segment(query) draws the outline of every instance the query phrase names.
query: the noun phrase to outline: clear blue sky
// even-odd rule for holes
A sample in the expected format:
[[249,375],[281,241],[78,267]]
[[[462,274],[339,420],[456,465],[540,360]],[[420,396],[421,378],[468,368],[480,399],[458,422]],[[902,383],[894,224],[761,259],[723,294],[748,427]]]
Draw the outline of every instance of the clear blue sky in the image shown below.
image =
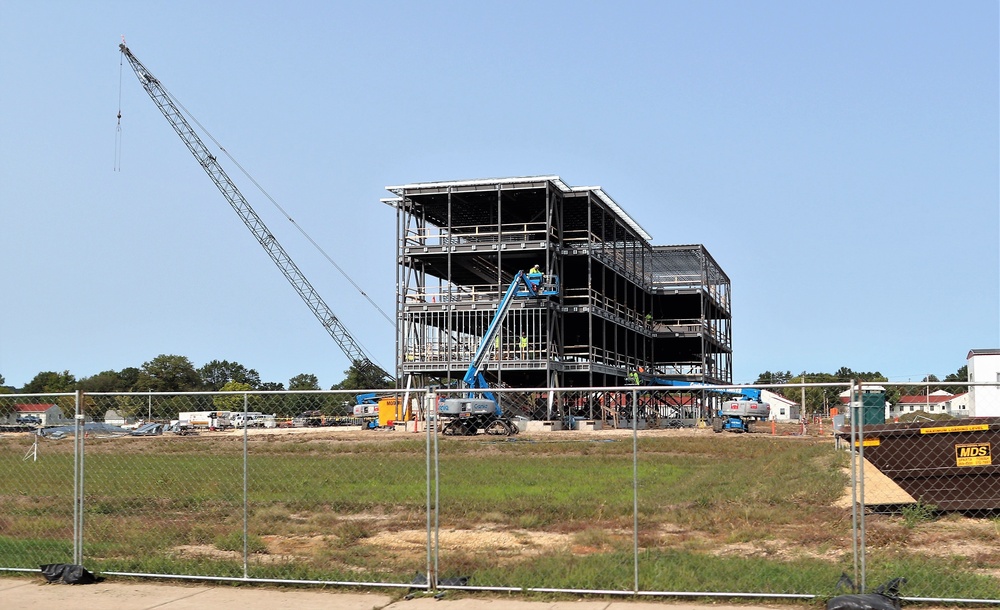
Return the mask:
[[[160,354],[186,355],[197,366],[222,358],[257,369],[266,382],[314,373],[324,388],[340,380],[348,362],[235,215],[120,60],[120,35],[146,66],[386,311],[393,311],[395,215],[379,201],[387,184],[555,173],[572,185],[600,185],[661,244],[704,244],[732,279],[735,382],[752,382],[762,370],[877,370],[899,381],[956,372],[970,348],[1000,348],[1000,197],[998,193],[998,2],[687,2],[436,2],[69,2],[0,2],[0,258],[0,375],[18,388],[42,371],[68,371],[78,377],[140,365]],[[393,364],[394,331],[224,158],[224,164],[278,238],[352,333],[385,367]],[[120,171],[115,171],[118,105],[122,110]]]

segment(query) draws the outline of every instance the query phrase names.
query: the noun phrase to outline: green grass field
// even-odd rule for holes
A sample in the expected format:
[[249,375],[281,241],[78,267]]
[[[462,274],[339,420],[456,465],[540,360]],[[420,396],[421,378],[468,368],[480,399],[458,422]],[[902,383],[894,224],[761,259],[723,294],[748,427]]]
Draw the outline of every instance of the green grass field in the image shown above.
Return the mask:
[[[246,513],[244,509],[244,448],[240,437],[89,439],[85,458],[84,563],[90,570],[243,577],[244,515],[250,577],[403,583],[426,571],[429,520],[438,526],[440,576],[466,576],[477,586],[631,590],[634,585],[634,547],[638,544],[638,587],[644,591],[788,593],[831,595],[841,573],[853,571],[850,511],[834,506],[847,484],[846,456],[828,440],[708,434],[642,436],[634,465],[632,437],[552,435],[499,440],[485,437],[439,439],[439,460],[429,465],[440,486],[427,486],[428,458],[423,435],[351,434],[254,436],[248,444]],[[895,576],[907,576],[906,596],[1000,598],[996,521],[929,514],[917,518],[871,515],[869,525],[868,583],[873,585]],[[73,485],[72,441],[42,444],[37,462],[23,459],[30,440],[11,435],[0,440],[0,567],[29,567],[72,559]],[[964,536],[980,543],[961,553]],[[633,468],[637,468],[637,503],[633,495]],[[944,540],[955,544],[940,553]]]

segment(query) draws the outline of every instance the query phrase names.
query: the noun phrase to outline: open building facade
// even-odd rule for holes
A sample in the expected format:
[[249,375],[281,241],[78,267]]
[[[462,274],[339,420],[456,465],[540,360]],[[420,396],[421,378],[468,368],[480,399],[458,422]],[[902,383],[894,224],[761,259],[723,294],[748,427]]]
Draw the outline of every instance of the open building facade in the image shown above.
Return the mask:
[[599,187],[571,187],[555,176],[420,183],[386,188],[396,196],[383,200],[397,211],[397,378],[412,375],[422,383],[463,377],[496,311],[501,297],[517,273],[541,266],[547,285],[559,287],[557,296],[514,299],[481,370],[491,386],[521,388],[623,386],[630,372],[643,370],[645,383],[654,378],[727,385],[732,379],[731,285],[728,277],[702,245],[653,246],[649,234]]

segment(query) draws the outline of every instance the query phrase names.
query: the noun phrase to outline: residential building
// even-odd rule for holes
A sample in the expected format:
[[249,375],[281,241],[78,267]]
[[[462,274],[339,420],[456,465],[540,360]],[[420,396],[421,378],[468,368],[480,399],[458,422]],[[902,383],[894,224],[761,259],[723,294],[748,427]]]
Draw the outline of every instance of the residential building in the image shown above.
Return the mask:
[[970,397],[969,404],[969,410],[973,417],[995,417],[1000,416],[1000,349],[973,349],[967,354],[968,382],[973,383],[988,383],[997,385],[970,385],[969,390]]
[[12,412],[8,417],[7,424],[15,424],[18,417],[31,416],[37,416],[41,421],[42,426],[56,425],[65,422],[61,408],[55,404],[16,404]]
[[798,402],[789,399],[767,389],[761,391],[761,400],[770,405],[770,419],[781,422],[796,421],[800,419],[800,406]]
[[890,421],[905,415],[922,411],[929,414],[936,415],[944,414],[959,418],[970,417],[969,393],[956,395],[942,390],[937,391],[901,396],[896,404],[889,406],[888,412]]

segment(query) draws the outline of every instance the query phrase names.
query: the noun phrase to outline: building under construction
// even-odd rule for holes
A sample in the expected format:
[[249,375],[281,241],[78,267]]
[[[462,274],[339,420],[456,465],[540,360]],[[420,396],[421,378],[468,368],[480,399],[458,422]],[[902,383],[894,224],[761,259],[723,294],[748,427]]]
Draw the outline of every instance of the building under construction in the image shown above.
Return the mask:
[[557,176],[528,177],[420,183],[386,188],[396,196],[383,200],[397,210],[397,377],[462,379],[496,311],[501,297],[517,273],[540,265],[546,282],[559,283],[559,294],[551,297],[515,299],[481,368],[488,382],[503,387],[587,387],[623,385],[629,372],[640,370],[655,377],[700,383],[727,384],[732,382],[730,279],[702,245],[653,246],[643,228],[599,187],[570,187]]

